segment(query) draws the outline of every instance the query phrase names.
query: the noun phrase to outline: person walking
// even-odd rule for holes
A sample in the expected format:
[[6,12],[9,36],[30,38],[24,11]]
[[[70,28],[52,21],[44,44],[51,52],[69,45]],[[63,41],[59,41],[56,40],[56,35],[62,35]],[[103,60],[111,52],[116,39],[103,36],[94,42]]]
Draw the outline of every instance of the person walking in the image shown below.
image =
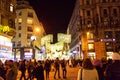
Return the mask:
[[44,68],[41,61],[38,61],[38,62],[34,70],[33,71],[34,75],[37,80],[44,80]]
[[23,77],[24,79],[25,80],[26,80],[26,75],[25,77],[26,69],[26,65],[25,64],[26,60],[24,60],[20,63],[19,68],[19,69],[21,72],[20,80],[22,80]]
[[95,59],[93,63],[93,64],[95,67],[98,73],[99,79],[100,80],[104,80],[104,70],[103,69],[101,60],[97,59]]
[[78,73],[77,80],[89,80],[87,79],[92,80],[99,80],[98,74],[96,69],[93,65],[90,59],[89,58],[85,58],[87,59],[84,59],[82,66],[83,67],[79,69]]
[[67,72],[66,65],[67,64],[64,58],[61,62],[62,72],[63,78],[67,78],[66,77]]
[[60,76],[60,61],[58,57],[57,57],[54,63],[55,71],[54,75],[54,79],[56,79],[56,74],[58,71],[58,78],[62,78]]
[[112,54],[112,62],[108,67],[108,69],[106,73],[106,80],[120,80],[120,53],[116,52]]
[[44,68],[46,73],[46,80],[50,79],[49,78],[49,74],[51,69],[51,64],[49,60],[47,59],[44,64]]

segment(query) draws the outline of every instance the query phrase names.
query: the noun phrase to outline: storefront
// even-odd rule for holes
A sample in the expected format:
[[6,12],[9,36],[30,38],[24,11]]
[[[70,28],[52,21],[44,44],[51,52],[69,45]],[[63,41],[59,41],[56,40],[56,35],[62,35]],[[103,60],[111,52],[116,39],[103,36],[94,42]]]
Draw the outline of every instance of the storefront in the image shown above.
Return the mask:
[[0,35],[0,60],[2,60],[2,62],[3,62],[8,59],[13,59],[12,52],[12,46],[11,39],[7,37]]

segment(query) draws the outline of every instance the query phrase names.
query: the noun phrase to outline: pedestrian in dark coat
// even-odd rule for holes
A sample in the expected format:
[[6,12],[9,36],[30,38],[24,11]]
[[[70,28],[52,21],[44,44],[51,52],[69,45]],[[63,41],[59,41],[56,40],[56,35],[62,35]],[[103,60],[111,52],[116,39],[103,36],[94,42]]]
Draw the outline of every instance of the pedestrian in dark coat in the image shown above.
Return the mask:
[[99,79],[100,80],[104,80],[104,70],[103,69],[101,60],[97,59],[95,60],[94,61],[93,65],[94,65],[98,73]]
[[38,79],[36,80],[44,80],[44,68],[41,61],[38,61],[38,63],[36,67],[33,72],[34,72],[34,76]]
[[64,58],[61,62],[62,72],[63,78],[67,78],[66,77],[67,72],[66,65],[67,64]]
[[48,80],[49,76],[49,73],[51,69],[51,64],[49,60],[47,59],[45,62],[44,67],[46,74],[46,80]]
[[62,78],[60,76],[60,61],[58,57],[57,57],[54,63],[55,71],[54,75],[54,79],[56,79],[56,74],[58,71],[58,78]]
[[109,67],[109,72],[106,72],[106,80],[120,80],[120,54],[118,53],[113,53],[112,58],[113,62],[112,63]]
[[26,71],[26,67],[25,62],[27,60],[23,60],[20,65],[19,69],[21,72],[20,80],[22,80],[23,77],[24,79],[25,80],[26,80],[26,76],[25,75]]

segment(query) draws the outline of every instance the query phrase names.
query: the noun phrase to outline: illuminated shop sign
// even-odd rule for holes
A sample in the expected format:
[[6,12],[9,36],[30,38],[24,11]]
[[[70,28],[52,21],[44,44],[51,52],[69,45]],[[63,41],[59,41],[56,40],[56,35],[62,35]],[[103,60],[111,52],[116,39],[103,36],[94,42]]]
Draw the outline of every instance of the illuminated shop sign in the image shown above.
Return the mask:
[[9,32],[10,30],[9,26],[6,26],[0,25],[0,32]]
[[113,41],[113,39],[101,39],[101,41]]
[[4,36],[0,36],[0,60],[2,58],[11,59],[12,57],[12,46],[11,39]]

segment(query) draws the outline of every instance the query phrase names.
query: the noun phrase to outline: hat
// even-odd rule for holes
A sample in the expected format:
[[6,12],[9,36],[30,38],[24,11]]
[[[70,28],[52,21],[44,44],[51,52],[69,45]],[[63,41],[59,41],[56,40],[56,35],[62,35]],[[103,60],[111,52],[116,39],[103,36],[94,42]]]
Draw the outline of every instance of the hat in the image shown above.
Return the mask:
[[120,56],[119,53],[115,52],[117,53],[113,53],[112,56],[112,60],[120,60]]
[[100,66],[101,62],[101,60],[97,59],[95,59],[93,65],[96,66]]

